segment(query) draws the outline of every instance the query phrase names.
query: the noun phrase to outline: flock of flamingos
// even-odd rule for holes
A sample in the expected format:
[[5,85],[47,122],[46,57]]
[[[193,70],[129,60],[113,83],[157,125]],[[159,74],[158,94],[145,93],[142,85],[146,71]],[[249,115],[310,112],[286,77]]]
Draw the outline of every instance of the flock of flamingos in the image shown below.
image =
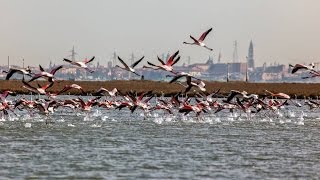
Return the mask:
[[[112,90],[108,90],[102,87],[90,98],[86,100],[80,97],[74,98],[59,97],[59,95],[65,93],[71,89],[77,89],[85,94],[83,88],[76,84],[71,84],[66,86],[60,91],[56,93],[51,93],[47,91],[55,83],[55,73],[63,67],[62,65],[54,68],[50,71],[47,71],[39,65],[39,72],[31,72],[30,68],[11,68],[7,73],[6,80],[9,80],[13,74],[22,74],[22,81],[24,85],[22,87],[33,93],[43,95],[33,100],[22,97],[10,101],[7,97],[16,95],[10,90],[3,91],[0,97],[0,118],[6,118],[11,114],[16,115],[17,112],[23,111],[31,114],[43,114],[44,117],[49,116],[57,111],[68,108],[74,111],[90,112],[94,108],[98,108],[110,110],[119,110],[127,109],[132,113],[138,110],[143,111],[146,119],[151,111],[163,111],[164,114],[175,114],[180,113],[182,116],[194,114],[200,122],[203,114],[210,113],[218,113],[222,111],[229,112],[238,112],[252,115],[267,112],[275,113],[285,106],[290,105],[298,107],[303,106],[297,100],[284,93],[275,93],[265,90],[267,95],[261,96],[254,94],[249,94],[244,91],[231,90],[230,94],[224,98],[219,94],[219,90],[212,92],[207,92],[205,83],[200,79],[185,72],[178,72],[174,70],[174,66],[180,59],[178,50],[165,61],[158,57],[159,64],[154,64],[149,62],[142,68],[150,68],[156,70],[160,70],[170,72],[172,79],[169,83],[178,83],[185,87],[184,92],[179,93],[171,97],[155,97],[152,91],[139,93],[132,91],[124,93],[119,91],[115,88]],[[313,64],[308,65],[297,64],[294,66],[290,65],[292,68],[292,73],[302,70],[309,72],[309,76],[302,78],[310,78],[320,76],[320,72],[315,71]],[[197,39],[190,35],[193,42],[183,42],[184,44],[200,46],[211,51],[213,50],[204,43],[205,37],[212,31],[212,27]],[[68,59],[64,59],[65,62],[83,69],[93,74],[93,71],[87,65],[94,60],[94,56],[90,59],[75,62]],[[145,58],[143,57],[129,66],[119,56],[118,59],[123,66],[116,66],[139,76],[141,76],[133,69]],[[28,83],[40,78],[46,78],[48,83],[44,86],[34,87]],[[304,105],[308,105],[311,109],[320,107],[320,101],[310,100],[305,100]],[[193,87],[197,92],[194,97],[187,97],[186,93],[192,89]],[[31,77],[26,81],[25,76]]]

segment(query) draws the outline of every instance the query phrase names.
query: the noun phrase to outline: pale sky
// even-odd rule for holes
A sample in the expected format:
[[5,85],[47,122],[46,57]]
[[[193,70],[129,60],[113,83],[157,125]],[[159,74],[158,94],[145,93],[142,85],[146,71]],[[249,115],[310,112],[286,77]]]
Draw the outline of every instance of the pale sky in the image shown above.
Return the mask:
[[[320,0],[314,0],[112,0],[0,0],[0,65],[7,64],[7,56],[10,56],[12,64],[21,65],[24,57],[26,65],[34,65],[41,64],[46,67],[51,60],[57,64],[66,64],[61,60],[68,55],[74,45],[80,59],[95,55],[100,64],[105,64],[111,57],[114,51],[126,61],[132,52],[139,56],[146,55],[144,62],[148,61],[156,62],[156,56],[164,52],[173,52],[180,49],[181,62],[186,62],[187,55],[192,57],[192,63],[205,61],[209,55],[216,59],[220,50],[223,57],[222,62],[232,62],[233,41],[238,40],[238,53],[240,60],[244,61],[247,54],[250,40],[253,39],[255,54],[255,62],[259,65],[266,61],[270,62],[277,61],[283,64],[314,61],[320,61]],[[201,47],[184,45],[182,41],[190,41],[189,34],[198,37],[210,27],[214,28],[205,41],[208,46],[214,49],[213,53]]]

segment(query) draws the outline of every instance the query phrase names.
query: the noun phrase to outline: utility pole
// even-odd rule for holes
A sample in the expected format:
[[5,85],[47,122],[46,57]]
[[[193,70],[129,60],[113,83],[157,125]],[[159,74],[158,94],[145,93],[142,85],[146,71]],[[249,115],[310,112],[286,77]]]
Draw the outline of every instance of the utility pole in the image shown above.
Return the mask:
[[229,82],[229,63],[227,63],[227,82]]
[[248,82],[249,81],[248,72],[248,63],[246,63],[246,73],[245,82]]
[[238,49],[237,45],[238,47],[237,42],[238,41],[234,41],[234,46],[233,59],[233,63],[238,63],[239,61],[238,56],[238,52],[237,47]]
[[10,57],[8,55],[8,62],[7,60],[8,65],[8,69],[10,69]]
[[71,57],[71,60],[74,61],[75,61],[75,56],[77,53],[75,51],[74,45],[71,51],[70,50],[71,54],[69,57]]
[[117,55],[115,51],[114,52],[112,57],[113,63],[113,67],[117,66],[116,65]]

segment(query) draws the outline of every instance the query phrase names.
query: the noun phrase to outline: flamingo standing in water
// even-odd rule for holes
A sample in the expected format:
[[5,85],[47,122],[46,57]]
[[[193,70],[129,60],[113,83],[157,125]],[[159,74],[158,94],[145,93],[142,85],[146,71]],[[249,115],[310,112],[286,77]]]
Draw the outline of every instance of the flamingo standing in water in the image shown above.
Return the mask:
[[206,46],[207,45],[203,42],[208,34],[212,31],[212,28],[210,28],[210,29],[203,33],[198,40],[194,38],[194,37],[190,35],[190,37],[194,42],[191,43],[187,42],[183,42],[184,44],[197,45],[205,48],[211,51],[213,51],[213,49]]

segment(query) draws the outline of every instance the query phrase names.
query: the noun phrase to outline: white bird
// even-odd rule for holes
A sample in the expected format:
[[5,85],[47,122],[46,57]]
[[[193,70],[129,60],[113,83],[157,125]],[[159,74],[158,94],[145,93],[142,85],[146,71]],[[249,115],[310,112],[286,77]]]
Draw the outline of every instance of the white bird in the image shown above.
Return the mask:
[[83,60],[85,61],[79,61],[75,62],[65,58],[63,60],[73,65],[83,68],[91,73],[95,72],[94,71],[88,68],[87,64],[93,61],[95,57],[94,55],[92,58],[88,60],[88,59]]
[[23,88],[28,89],[30,91],[35,92],[33,93],[38,93],[43,95],[47,94],[46,90],[51,87],[52,87],[53,83],[53,82],[50,83],[43,86],[40,86],[38,83],[39,88],[32,87],[31,85],[24,81],[24,78],[23,81],[22,81],[24,85]]
[[50,72],[46,72],[40,64],[39,66],[40,72],[36,74],[32,77],[33,78],[28,81],[31,82],[41,77],[47,77],[49,82],[53,82],[54,80],[54,75],[57,71],[63,67],[61,64],[60,66],[53,68]]
[[134,67],[136,66],[143,60],[144,56],[142,58],[135,62],[130,66],[128,66],[118,55],[118,59],[124,66],[124,68],[117,65],[115,66],[120,68],[122,69],[133,73],[139,76],[142,76],[140,75],[137,73],[136,74]]
[[[147,61],[147,63],[151,66],[156,67],[151,69],[157,70],[160,69],[176,74],[177,73],[173,72],[173,65],[177,63],[180,59],[180,56],[178,56],[175,60],[175,58],[179,53],[179,49],[178,51],[173,54],[173,55],[169,57],[169,60],[168,58],[166,63],[164,63],[164,61],[160,58],[158,56],[158,61],[162,64],[160,65],[156,65]],[[150,67],[144,66],[144,68],[152,68]]]
[[312,71],[315,67],[315,65],[316,64],[312,63],[308,66],[301,64],[297,64],[293,66],[294,65],[289,64],[289,66],[293,68],[291,73],[293,74],[299,70],[302,69],[308,70]]
[[23,75],[27,75],[31,77],[32,77],[31,75],[32,73],[30,67],[29,69],[29,65],[27,68],[10,68],[8,72],[6,71],[2,71],[6,73],[7,73],[6,80],[9,80],[13,74],[18,73]]
[[101,87],[95,94],[100,95],[106,93],[108,93],[109,96],[114,97],[117,95],[118,91],[115,87],[114,89],[110,91],[106,89]]
[[194,37],[190,35],[190,38],[195,42],[191,43],[187,42],[183,42],[184,44],[197,45],[205,48],[211,51],[212,51],[214,50],[206,46],[207,45],[203,42],[208,34],[212,31],[212,28],[210,28],[210,29],[203,33],[198,40],[194,38]]

